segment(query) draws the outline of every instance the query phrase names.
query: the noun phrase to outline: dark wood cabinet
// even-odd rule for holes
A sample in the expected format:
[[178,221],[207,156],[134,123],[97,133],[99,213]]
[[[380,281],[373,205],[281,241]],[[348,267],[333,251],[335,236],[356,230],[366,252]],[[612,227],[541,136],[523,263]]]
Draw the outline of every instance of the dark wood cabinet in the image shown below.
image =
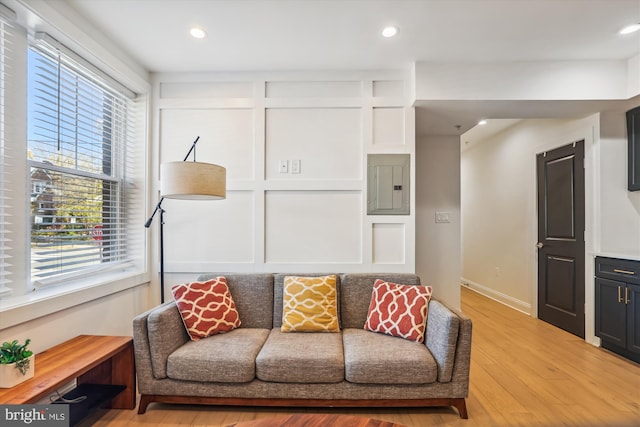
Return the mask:
[[640,262],[612,258],[596,257],[595,300],[596,304],[595,333],[601,340],[601,346],[623,356],[640,363]]

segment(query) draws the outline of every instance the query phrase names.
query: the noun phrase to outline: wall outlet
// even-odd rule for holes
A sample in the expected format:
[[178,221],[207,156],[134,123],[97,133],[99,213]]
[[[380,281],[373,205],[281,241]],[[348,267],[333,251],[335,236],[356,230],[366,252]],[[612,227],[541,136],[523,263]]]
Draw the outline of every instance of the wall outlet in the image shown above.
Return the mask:
[[279,163],[279,173],[288,173],[289,168],[288,161],[289,160],[280,160]]

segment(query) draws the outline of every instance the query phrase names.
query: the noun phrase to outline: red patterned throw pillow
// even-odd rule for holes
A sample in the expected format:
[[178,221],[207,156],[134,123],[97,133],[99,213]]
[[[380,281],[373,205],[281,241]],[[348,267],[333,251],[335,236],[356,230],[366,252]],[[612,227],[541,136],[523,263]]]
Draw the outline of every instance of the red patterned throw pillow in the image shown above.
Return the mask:
[[241,323],[225,277],[217,277],[205,282],[195,282],[172,286],[172,292],[184,324],[191,339],[195,341],[216,334],[227,332],[239,327]]
[[432,291],[430,286],[405,285],[388,282],[379,279],[375,281],[367,318],[364,329],[371,331],[404,338],[422,343],[424,338],[429,303]]

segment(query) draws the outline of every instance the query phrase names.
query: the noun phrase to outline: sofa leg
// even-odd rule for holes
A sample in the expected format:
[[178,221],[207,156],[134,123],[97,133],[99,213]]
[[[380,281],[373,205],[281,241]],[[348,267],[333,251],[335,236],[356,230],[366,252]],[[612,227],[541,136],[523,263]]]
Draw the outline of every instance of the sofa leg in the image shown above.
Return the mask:
[[146,395],[141,395],[140,401],[139,403],[138,414],[144,414],[146,411],[148,405],[154,401],[152,396]]
[[458,399],[453,399],[453,405],[458,411],[461,419],[468,419],[468,415],[466,405],[466,400],[463,398],[456,398]]

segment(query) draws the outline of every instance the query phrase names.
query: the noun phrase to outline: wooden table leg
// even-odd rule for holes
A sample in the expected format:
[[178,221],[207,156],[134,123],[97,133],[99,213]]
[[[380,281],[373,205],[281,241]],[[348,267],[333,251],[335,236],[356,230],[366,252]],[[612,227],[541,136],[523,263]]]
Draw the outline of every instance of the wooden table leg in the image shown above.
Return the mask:
[[122,350],[84,374],[77,378],[77,384],[100,384],[123,385],[127,388],[113,399],[109,408],[116,409],[134,409],[136,405],[136,392],[135,375],[134,352],[133,343],[129,342]]
[[113,399],[111,407],[117,409],[134,409],[136,405],[136,391],[135,372],[134,351],[133,342],[130,342],[127,347],[112,357],[112,384],[126,385],[126,389],[121,392],[117,397]]

